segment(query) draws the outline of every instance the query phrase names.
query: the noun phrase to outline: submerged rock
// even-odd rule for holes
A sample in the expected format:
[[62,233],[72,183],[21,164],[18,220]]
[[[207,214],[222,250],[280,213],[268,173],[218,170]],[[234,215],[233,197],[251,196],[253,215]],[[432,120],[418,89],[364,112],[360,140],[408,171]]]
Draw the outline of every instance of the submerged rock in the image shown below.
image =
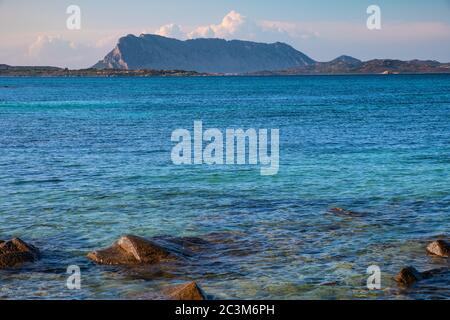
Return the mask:
[[438,240],[431,243],[427,246],[427,250],[430,254],[442,257],[447,257],[447,259],[450,255],[450,243],[447,242],[443,240]]
[[111,247],[89,253],[87,258],[99,264],[114,265],[129,265],[150,264],[154,264],[174,258],[174,255],[168,250],[152,241],[139,237],[131,235],[127,235],[122,237],[111,246]]
[[207,300],[206,295],[196,282],[189,283],[168,288],[163,292],[166,297],[170,300],[198,301],[203,300]]
[[191,301],[196,301],[207,300],[207,296],[201,288],[196,282],[192,282],[184,284],[166,287],[155,292],[143,292],[128,296],[130,299],[137,300],[153,300],[168,300]]
[[401,284],[406,286],[410,286],[418,281],[422,280],[423,278],[422,274],[416,269],[413,267],[408,267],[401,269],[401,270],[396,276],[394,280]]
[[358,213],[345,209],[337,207],[329,210],[330,213],[338,214],[342,215],[346,215],[351,216],[358,215]]
[[404,268],[396,275],[395,280],[400,284],[406,286],[410,286],[419,281],[429,279],[434,277],[448,274],[450,272],[450,268],[446,267],[435,269],[429,270],[424,272],[420,272],[412,266]]
[[4,241],[0,240],[0,268],[8,268],[13,267],[29,262],[33,262],[39,259],[40,255],[39,250],[35,247],[26,243],[17,237],[13,239],[8,241]]

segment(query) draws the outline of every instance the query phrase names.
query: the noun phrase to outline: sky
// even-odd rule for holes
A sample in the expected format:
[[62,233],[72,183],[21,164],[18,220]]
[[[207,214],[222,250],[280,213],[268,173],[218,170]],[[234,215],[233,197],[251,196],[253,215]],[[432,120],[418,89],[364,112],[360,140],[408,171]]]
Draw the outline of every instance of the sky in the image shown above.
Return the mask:
[[[379,58],[436,60],[450,63],[450,0],[338,0],[238,0],[197,0],[193,1],[179,0],[130,0],[126,1],[88,0],[0,0],[0,64],[21,65],[49,65],[73,68],[83,68],[90,67],[112,50],[120,37],[129,34],[153,33],[183,40],[200,37],[248,40],[262,42],[285,42],[318,61],[328,61],[345,54],[364,60]],[[69,30],[65,24],[70,15],[65,12],[70,5],[78,5],[81,11],[81,30]],[[378,5],[381,10],[381,30],[368,30],[366,22],[369,17],[366,9],[371,5]]]

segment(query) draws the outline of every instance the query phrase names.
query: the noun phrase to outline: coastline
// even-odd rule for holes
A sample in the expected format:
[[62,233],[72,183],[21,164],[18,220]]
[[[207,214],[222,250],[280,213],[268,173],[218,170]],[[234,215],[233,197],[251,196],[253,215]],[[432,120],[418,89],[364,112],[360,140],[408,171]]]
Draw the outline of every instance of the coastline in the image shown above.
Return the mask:
[[369,76],[391,77],[400,76],[450,76],[450,71],[445,73],[439,72],[415,73],[398,73],[394,74],[372,73],[341,73],[331,74],[327,73],[321,74],[243,74],[204,74],[192,72],[182,72],[178,73],[162,72],[159,74],[156,72],[150,72],[146,74],[125,73],[105,74],[35,74],[9,74],[5,75],[0,73],[0,79],[3,78],[165,78],[163,77],[172,78],[199,78],[203,77],[208,78],[220,77],[234,78],[232,77],[240,78],[251,77],[258,78],[272,78],[285,77],[289,78],[302,77],[335,77],[358,76],[362,77]]
[[172,77],[189,76],[204,76],[207,74],[192,71],[174,70],[121,70],[115,69],[107,70],[87,69],[73,70],[48,67],[13,67],[10,69],[0,69],[0,77],[63,77],[67,78],[86,77],[156,77],[154,76],[161,77],[168,76]]
[[71,70],[71,69],[47,66],[10,66],[0,64],[0,77],[58,77],[67,78],[88,77],[107,78],[116,77],[127,78],[134,77],[138,78],[153,77],[268,77],[315,76],[349,76],[356,75],[360,76],[377,75],[387,76],[394,75],[450,75],[450,68],[439,68],[420,71],[409,70],[385,69],[375,69],[371,71],[363,70],[337,70],[332,72],[328,71],[312,70],[291,70],[269,71],[261,71],[246,73],[219,73],[201,72],[185,70],[164,70],[142,69],[131,70],[127,69],[98,69],[92,68]]

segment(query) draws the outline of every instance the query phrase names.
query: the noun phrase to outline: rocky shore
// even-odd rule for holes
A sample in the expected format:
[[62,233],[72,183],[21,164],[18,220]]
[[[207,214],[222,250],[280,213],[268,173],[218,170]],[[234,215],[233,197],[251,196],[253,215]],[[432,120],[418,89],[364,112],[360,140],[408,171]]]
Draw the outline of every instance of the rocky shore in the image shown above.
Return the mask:
[[[395,277],[395,281],[397,281],[400,285],[408,287],[414,284],[419,281],[429,279],[441,274],[450,272],[450,267],[446,268],[440,268],[429,270],[422,272],[418,271],[415,267],[409,266],[401,269],[399,273]],[[427,246],[426,250],[430,255],[442,258],[448,258],[450,251],[450,243],[444,240],[438,240],[432,242]]]
[[[118,266],[127,270],[138,267],[145,269],[166,264],[181,265],[193,261],[205,259],[206,255],[202,255],[212,243],[201,238],[190,238],[156,237],[148,239],[133,235],[124,235],[108,247],[89,252],[86,257],[100,268],[104,266]],[[17,238],[5,241],[0,240],[0,269],[15,269],[19,272],[22,265],[38,261],[41,257],[40,249]],[[205,300],[212,297],[206,294],[197,281],[178,282],[178,284],[161,288],[159,293],[147,293],[134,297],[135,299],[154,300]],[[420,272],[413,265],[402,268],[393,278],[398,284],[399,289],[409,288],[419,282],[441,276],[447,277],[450,273],[450,267],[438,268]],[[427,255],[441,259],[449,259],[450,243],[445,240],[440,239],[430,242],[424,249],[424,259]],[[330,209],[330,213],[348,216],[358,215],[358,213],[339,208]],[[217,246],[211,250],[217,250]],[[199,275],[197,280],[201,280]]]

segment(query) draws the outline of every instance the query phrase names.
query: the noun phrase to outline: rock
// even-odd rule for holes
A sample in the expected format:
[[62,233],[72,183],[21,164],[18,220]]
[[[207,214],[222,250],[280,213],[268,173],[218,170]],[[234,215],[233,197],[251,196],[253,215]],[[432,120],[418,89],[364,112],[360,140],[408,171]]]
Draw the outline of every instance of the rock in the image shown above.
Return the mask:
[[396,276],[394,280],[401,284],[406,286],[410,286],[416,282],[422,280],[423,278],[422,274],[416,269],[413,267],[405,267],[407,268],[403,268]]
[[438,240],[431,243],[427,246],[427,250],[430,254],[442,257],[449,257],[450,255],[450,244],[447,242],[443,240]]
[[40,255],[39,250],[35,247],[26,243],[19,238],[15,238],[8,241],[0,241],[0,269],[13,267],[29,262],[33,262],[39,259]]
[[400,284],[406,286],[410,286],[417,282],[422,280],[426,280],[437,276],[448,275],[450,272],[450,267],[444,267],[436,269],[428,270],[429,271],[420,272],[413,267],[405,267],[398,273],[394,279]]
[[170,286],[165,288],[157,292],[142,292],[135,294],[129,296],[130,299],[135,300],[147,300],[145,301],[163,300],[196,301],[207,300],[207,296],[204,292],[196,282],[191,282],[180,285]]
[[181,285],[172,287],[167,289],[163,292],[168,298],[170,300],[197,301],[202,300],[207,300],[206,295],[196,282],[193,282]]
[[314,65],[315,61],[287,44],[281,43],[266,44],[247,41],[228,41],[221,39],[195,39],[184,41],[148,34],[138,36],[130,35],[120,38],[116,46],[103,60],[98,62],[93,68],[98,69],[119,69],[136,70],[143,69],[166,70],[187,70],[212,73],[242,73],[266,70],[273,71]]
[[166,249],[152,241],[132,235],[127,235],[122,237],[110,247],[105,249],[92,252],[87,255],[89,259],[99,264],[114,265],[129,265],[150,264],[154,264],[174,258],[173,254]]

